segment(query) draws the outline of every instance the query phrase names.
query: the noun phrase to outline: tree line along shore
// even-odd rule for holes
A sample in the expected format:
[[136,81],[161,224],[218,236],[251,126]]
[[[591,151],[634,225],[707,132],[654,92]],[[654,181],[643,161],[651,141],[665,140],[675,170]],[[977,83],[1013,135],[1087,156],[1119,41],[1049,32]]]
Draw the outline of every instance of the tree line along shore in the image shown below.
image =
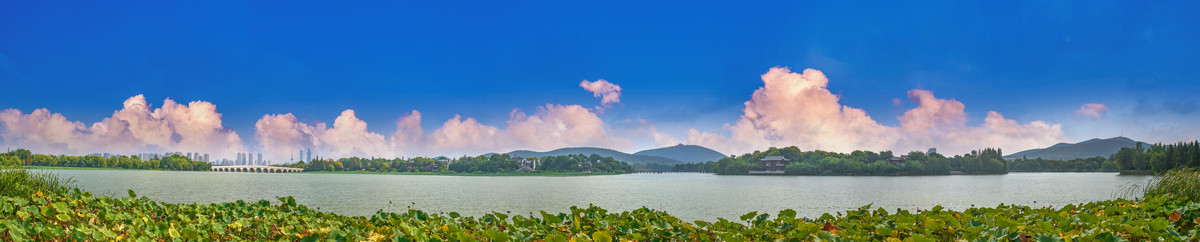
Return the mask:
[[[1181,142],[1173,144],[1156,144],[1123,148],[1109,157],[1098,157],[1067,160],[1027,159],[1005,159],[1000,148],[987,148],[949,157],[936,152],[913,152],[897,155],[892,152],[855,151],[848,153],[829,152],[820,150],[802,151],[796,147],[775,148],[722,158],[716,161],[667,165],[649,164],[636,166],[599,155],[568,155],[537,157],[519,157],[503,154],[468,156],[452,159],[443,157],[385,158],[371,158],[351,157],[335,159],[318,158],[309,161],[276,166],[299,168],[306,172],[333,173],[337,172],[394,174],[559,175],[622,174],[640,171],[702,172],[723,175],[746,175],[757,174],[780,175],[940,175],[963,174],[1003,174],[1009,172],[1119,172],[1123,174],[1153,174],[1176,168],[1200,167],[1200,142]],[[155,159],[143,160],[136,156],[80,156],[35,154],[23,148],[0,154],[0,168],[27,166],[195,171],[209,171],[213,167],[209,163],[191,160],[184,156],[174,155]]]
[[[1119,172],[1123,174],[1154,174],[1177,168],[1200,167],[1200,142],[1182,142],[1173,144],[1163,144],[1143,145],[1139,143],[1134,147],[1122,148],[1109,157],[1097,157],[1066,160],[1030,159],[1003,159],[1002,149],[988,148],[948,157],[939,153],[915,151],[898,156],[890,152],[856,151],[849,153],[819,151],[802,151],[796,147],[773,148],[702,163],[676,164],[669,171],[684,172],[704,172],[728,175],[766,174],[787,175],[937,175],[960,174],[1001,174],[1009,172]],[[762,171],[775,171],[775,173],[766,173]],[[778,160],[783,160],[782,167]]]

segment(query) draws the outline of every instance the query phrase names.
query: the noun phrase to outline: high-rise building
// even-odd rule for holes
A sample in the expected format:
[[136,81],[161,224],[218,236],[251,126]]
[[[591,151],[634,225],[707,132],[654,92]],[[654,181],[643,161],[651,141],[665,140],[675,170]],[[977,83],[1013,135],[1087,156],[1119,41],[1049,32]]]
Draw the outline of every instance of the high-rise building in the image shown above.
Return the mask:
[[306,159],[307,157],[306,161],[310,162],[312,161],[312,157],[311,148],[307,149],[307,154]]
[[211,162],[210,157],[210,155],[206,153],[203,156],[203,161],[206,162]]
[[265,164],[262,157],[262,153],[257,153],[257,161],[260,163]]

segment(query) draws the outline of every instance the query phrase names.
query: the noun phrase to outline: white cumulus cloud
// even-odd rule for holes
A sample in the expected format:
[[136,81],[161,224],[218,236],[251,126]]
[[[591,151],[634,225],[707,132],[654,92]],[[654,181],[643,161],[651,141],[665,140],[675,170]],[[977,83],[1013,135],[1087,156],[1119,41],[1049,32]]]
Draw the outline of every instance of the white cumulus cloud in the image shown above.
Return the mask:
[[313,125],[299,122],[293,114],[283,114],[265,115],[256,122],[255,126],[257,139],[262,150],[272,159],[278,161],[291,160],[295,153],[303,149],[312,149],[315,154],[327,157],[347,157],[351,156],[368,157],[395,157],[393,142],[383,135],[369,131],[367,123],[357,118],[354,110],[347,109],[343,111],[335,120],[331,128],[325,123],[317,123]]
[[263,149],[278,159],[288,157],[289,153],[304,148],[313,148],[314,153],[329,157],[358,156],[362,157],[435,156],[475,155],[491,152],[505,152],[517,149],[532,149],[545,150],[573,146],[623,147],[629,144],[628,140],[612,135],[607,126],[595,113],[579,105],[567,105],[547,104],[531,115],[517,110],[513,110],[504,128],[484,124],[472,118],[456,115],[442,123],[439,127],[427,133],[421,128],[422,114],[415,110],[396,121],[396,131],[389,137],[368,131],[366,122],[356,118],[353,110],[345,110],[330,129],[324,123],[306,124],[298,121],[292,114],[264,115],[256,124],[256,136]]
[[620,103],[621,87],[602,79],[596,80],[598,81],[590,82],[584,79],[579,86],[592,93],[593,93],[594,97],[601,97],[601,104],[605,107],[611,107],[612,103]]
[[919,106],[909,110],[899,117],[901,125],[896,127],[879,124],[861,109],[840,105],[838,96],[827,90],[829,80],[821,71],[806,69],[800,73],[791,72],[788,68],[775,67],[761,76],[764,86],[755,91],[750,100],[746,101],[743,113],[736,123],[724,125],[731,133],[727,136],[691,129],[686,136],[689,143],[708,146],[726,153],[744,153],[769,147],[797,146],[806,150],[824,150],[845,152],[855,150],[894,150],[902,152],[934,147],[945,153],[962,153],[973,149],[992,147],[1014,150],[1044,146],[1065,140],[1060,125],[1036,121],[1025,124],[1010,120],[995,112],[989,112],[982,126],[969,126],[963,103],[950,99],[938,99],[928,90],[911,90],[908,97]]
[[152,108],[142,94],[126,99],[122,109],[115,111],[113,115],[89,126],[80,121],[69,121],[63,115],[44,109],[37,109],[27,115],[16,109],[8,109],[0,112],[0,141],[5,145],[27,148],[39,153],[60,154],[72,154],[107,153],[130,154],[145,152],[196,152],[209,153],[217,157],[227,157],[246,149],[236,132],[222,125],[222,115],[217,112],[214,104],[202,101],[194,101],[184,105],[167,98],[161,108]]

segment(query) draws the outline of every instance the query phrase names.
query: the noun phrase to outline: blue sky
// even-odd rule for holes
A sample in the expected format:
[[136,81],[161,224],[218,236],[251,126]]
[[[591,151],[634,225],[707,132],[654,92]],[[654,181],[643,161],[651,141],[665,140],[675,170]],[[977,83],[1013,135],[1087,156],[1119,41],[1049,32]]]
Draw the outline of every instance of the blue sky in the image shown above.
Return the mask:
[[[215,103],[225,126],[238,132],[249,146],[255,146],[255,123],[265,114],[293,113],[302,123],[332,123],[344,109],[353,109],[373,133],[392,134],[397,118],[419,109],[427,133],[457,114],[503,128],[514,107],[530,113],[549,103],[595,107],[599,100],[579,87],[579,81],[603,79],[622,87],[621,102],[596,114],[616,133],[636,127],[625,120],[647,120],[660,131],[683,140],[688,128],[727,136],[724,124],[737,122],[748,99],[764,82],[759,76],[776,66],[821,70],[829,79],[828,90],[841,97],[839,104],[860,109],[882,125],[899,126],[898,117],[914,106],[905,92],[918,88],[964,103],[969,125],[980,125],[989,110],[1021,123],[1040,121],[1059,124],[1068,141],[1125,134],[1139,140],[1168,141],[1196,138],[1198,131],[1185,125],[1198,119],[1200,83],[1200,1],[1054,1],[978,3],[939,1],[916,3],[696,1],[666,3],[628,2],[563,2],[496,3],[460,1],[299,3],[292,1],[148,1],[112,2],[8,1],[0,3],[0,78],[7,90],[0,97],[0,109],[33,110],[43,108],[89,125],[112,115],[128,97],[142,94],[156,107],[167,97],[184,103],[197,100]],[[1110,109],[1102,118],[1082,118],[1074,112],[1086,103],[1104,104]],[[654,146],[635,139],[626,151]]]

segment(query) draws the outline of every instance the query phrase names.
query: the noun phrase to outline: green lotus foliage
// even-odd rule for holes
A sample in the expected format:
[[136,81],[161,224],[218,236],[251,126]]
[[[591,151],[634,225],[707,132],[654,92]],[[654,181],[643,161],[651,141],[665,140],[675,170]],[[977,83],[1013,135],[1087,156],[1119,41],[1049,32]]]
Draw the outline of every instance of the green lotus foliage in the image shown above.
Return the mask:
[[906,241],[991,240],[1019,240],[1058,241],[1079,239],[1083,241],[1111,241],[1161,239],[1176,241],[1194,241],[1198,239],[1196,227],[1200,217],[1200,204],[1164,197],[1152,197],[1139,200],[1114,200],[1052,208],[1005,205],[988,208],[974,208],[959,212],[945,210],[940,207],[925,211],[892,211],[868,206],[845,212],[844,216],[823,216],[818,219],[796,218],[794,211],[785,210],[776,215],[750,213],[734,221],[725,220],[685,222],[664,212],[645,208],[621,212],[610,212],[599,207],[571,208],[569,213],[541,213],[531,216],[502,213],[492,213],[477,217],[437,214],[414,210],[398,213],[378,212],[370,217],[353,217],[315,211],[286,196],[275,202],[261,201],[212,204],[175,204],[159,203],[144,197],[98,197],[85,193],[37,193],[27,197],[0,197],[0,233],[14,241],[51,239],[104,240],[180,239],[185,240],[301,240],[318,239],[388,241],[490,240],[494,241],[527,240],[565,241],[660,240],[739,241],[786,240],[895,240]]
[[0,241],[52,240],[139,241],[157,240],[210,241],[214,240],[361,241],[746,241],[1031,241],[1198,241],[1197,228],[1200,223],[1200,205],[1187,197],[1175,195],[1150,196],[1135,200],[1121,199],[1063,206],[1057,208],[1008,205],[952,211],[939,206],[920,211],[892,210],[867,206],[834,215],[826,214],[815,219],[797,217],[794,210],[784,210],[774,214],[750,212],[733,221],[721,218],[712,221],[683,221],[665,212],[645,208],[614,213],[592,205],[586,208],[572,207],[565,213],[512,214],[495,212],[476,217],[408,210],[400,213],[378,212],[370,216],[347,216],[317,211],[300,204],[293,197],[283,197],[276,201],[236,202],[212,204],[178,204],[160,203],[130,192],[128,198],[98,197],[85,192],[69,192],[62,190],[26,189],[34,193],[0,196]]

